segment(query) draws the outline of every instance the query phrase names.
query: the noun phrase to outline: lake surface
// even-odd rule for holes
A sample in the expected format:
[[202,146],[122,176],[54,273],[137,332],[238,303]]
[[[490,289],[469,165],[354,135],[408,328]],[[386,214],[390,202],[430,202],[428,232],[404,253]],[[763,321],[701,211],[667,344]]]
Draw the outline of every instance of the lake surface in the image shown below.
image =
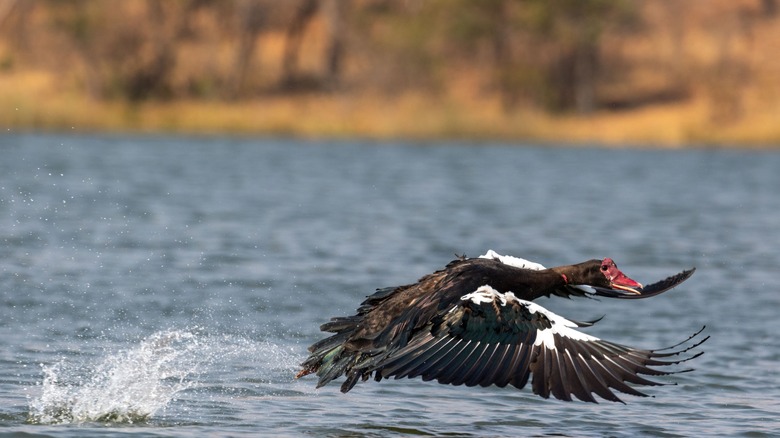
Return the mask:
[[[490,144],[424,144],[143,136],[0,135],[0,435],[17,436],[445,436],[774,436],[780,431],[780,152],[715,150],[621,150]],[[583,321],[607,315],[586,333],[640,348],[674,345],[706,324],[705,354],[690,364],[697,370],[660,379],[672,385],[645,388],[652,398],[623,397],[627,404],[567,402],[540,399],[527,389],[451,387],[418,380],[368,382],[343,395],[335,383],[315,391],[315,378],[293,379],[308,345],[322,337],[317,327],[333,316],[348,315],[374,288],[408,283],[446,264],[456,253],[477,256],[491,249],[551,266],[610,256],[627,275],[648,284],[695,265],[697,274],[675,290],[643,301],[549,299],[539,303],[567,317]]]

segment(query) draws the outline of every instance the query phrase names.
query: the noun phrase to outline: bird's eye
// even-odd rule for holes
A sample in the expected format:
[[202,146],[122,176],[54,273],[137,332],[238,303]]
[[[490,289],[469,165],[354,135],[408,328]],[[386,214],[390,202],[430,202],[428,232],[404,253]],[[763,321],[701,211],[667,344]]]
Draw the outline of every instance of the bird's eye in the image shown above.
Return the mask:
[[605,273],[608,269],[608,266],[604,265],[601,266],[601,271],[605,271]]

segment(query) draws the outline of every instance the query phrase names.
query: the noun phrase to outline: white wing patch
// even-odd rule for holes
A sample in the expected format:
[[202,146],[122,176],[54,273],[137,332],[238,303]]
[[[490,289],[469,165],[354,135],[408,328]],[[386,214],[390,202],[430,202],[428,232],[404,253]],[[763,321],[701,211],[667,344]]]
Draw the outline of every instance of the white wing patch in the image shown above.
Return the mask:
[[542,270],[546,269],[543,265],[523,259],[518,257],[501,255],[492,250],[488,250],[486,254],[479,256],[479,258],[488,259],[496,259],[503,263],[514,267],[532,270]]
[[503,307],[507,304],[507,298],[511,298],[518,302],[522,300],[517,300],[512,292],[508,292],[507,294],[502,294],[491,287],[486,285],[480,287],[474,292],[462,296],[460,300],[469,301],[476,304],[491,303],[494,299],[498,299]]
[[[550,320],[553,326],[549,329],[538,330],[534,346],[538,346],[543,345],[547,348],[552,350],[556,348],[555,343],[555,336],[564,337],[577,341],[596,341],[600,339],[575,330],[577,324],[548,310],[541,306],[535,303],[517,298],[511,291],[503,294],[488,285],[483,285],[473,292],[462,296],[461,300],[466,301],[470,301],[475,304],[482,304],[491,303],[495,300],[499,301],[501,306],[505,306],[509,303],[515,303],[526,308],[532,314],[540,313]],[[458,307],[453,307],[452,311]]]

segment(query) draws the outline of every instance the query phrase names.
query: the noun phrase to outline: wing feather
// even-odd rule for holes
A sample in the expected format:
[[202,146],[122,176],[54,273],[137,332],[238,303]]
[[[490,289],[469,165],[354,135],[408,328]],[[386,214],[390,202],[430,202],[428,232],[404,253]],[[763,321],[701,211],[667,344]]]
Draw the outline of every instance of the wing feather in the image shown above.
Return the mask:
[[[445,384],[475,386],[508,385],[523,388],[530,379],[533,392],[545,398],[552,396],[567,401],[573,398],[596,403],[595,395],[605,400],[623,402],[612,390],[638,396],[647,396],[630,385],[656,386],[664,384],[647,379],[641,375],[658,376],[687,371],[664,371],[653,368],[678,364],[698,356],[693,352],[678,358],[707,339],[675,351],[638,349],[602,340],[577,331],[580,324],[563,318],[534,303],[518,299],[510,292],[502,294],[486,285],[465,296],[453,307],[438,314],[425,329],[412,336],[406,345],[390,353],[375,369],[383,377],[420,377]],[[693,338],[698,332],[682,343]]]
[[427,368],[424,373],[422,373],[423,380],[427,381],[436,379],[443,375],[446,370],[451,369],[455,367],[459,367],[475,350],[479,349],[480,345],[479,341],[466,340],[468,341],[460,341],[450,354],[449,354],[435,364],[435,366]]
[[486,342],[478,341],[473,349],[468,349],[464,351],[465,355],[462,360],[453,363],[442,371],[437,379],[441,383],[445,384],[462,385],[468,378],[475,368],[479,365],[480,361],[487,351],[490,344]]
[[[475,386],[481,383],[486,377],[495,373],[497,364],[501,359],[508,344],[511,333],[505,333],[497,338],[497,342],[490,345],[478,360],[472,366],[464,376],[465,378],[463,382],[467,387]],[[489,386],[493,382],[482,385]]]
[[[603,399],[618,402],[622,401],[609,389],[609,385],[605,381],[604,377],[594,371],[588,363],[581,355],[577,355],[574,359],[578,365],[585,380],[587,388],[591,390]],[[595,398],[593,401],[596,402]]]
[[572,391],[570,387],[570,382],[566,373],[566,368],[561,356],[561,351],[551,348],[550,353],[554,360],[552,368],[553,372],[549,384],[552,389],[552,393],[555,398],[567,401],[571,401],[571,395]]
[[[464,343],[458,339],[450,337],[446,337],[436,338],[429,335],[430,341],[436,345],[430,349],[424,349],[430,343],[423,343],[420,348],[414,360],[407,363],[400,363],[399,370],[394,370],[392,365],[388,368],[382,367],[382,374],[385,376],[395,376],[395,378],[408,377],[412,378],[421,376],[431,368],[437,366],[440,362],[446,360],[448,363],[454,355],[461,351],[464,347]],[[394,356],[397,363],[405,359],[406,354]]]
[[579,364],[574,357],[571,356],[570,350],[564,350],[563,355],[564,356],[567,369],[567,375],[569,375],[572,383],[572,393],[579,399],[583,401],[596,402],[588,388],[588,384],[581,368]]
[[449,357],[449,361],[440,363],[436,368],[431,369],[428,375],[430,379],[436,379],[439,383],[446,384],[450,384],[455,379],[456,373],[468,363],[469,359],[473,357],[485,348],[485,344],[478,341],[461,341],[462,348],[455,354]]
[[496,347],[490,361],[485,365],[485,371],[480,376],[479,380],[475,381],[474,385],[478,385],[486,387],[498,382],[498,374],[502,371],[503,367],[502,366],[506,361],[514,347],[511,343],[503,343]]
[[396,379],[405,377],[427,362],[438,359],[442,355],[447,353],[457,343],[457,339],[449,337],[441,337],[437,338],[429,335],[425,337],[420,337],[414,342],[407,345],[408,352],[404,355],[397,356],[392,360],[383,365],[382,373],[383,377],[393,375]]

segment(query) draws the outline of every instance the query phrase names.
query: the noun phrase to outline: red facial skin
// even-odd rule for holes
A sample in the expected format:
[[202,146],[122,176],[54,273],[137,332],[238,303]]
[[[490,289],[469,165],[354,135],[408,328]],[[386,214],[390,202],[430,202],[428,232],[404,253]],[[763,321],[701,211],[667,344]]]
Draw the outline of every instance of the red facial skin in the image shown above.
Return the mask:
[[636,294],[641,294],[642,285],[638,282],[628,277],[619,270],[613,260],[609,258],[605,258],[602,262],[601,271],[610,282],[610,286],[614,289],[624,290]]

